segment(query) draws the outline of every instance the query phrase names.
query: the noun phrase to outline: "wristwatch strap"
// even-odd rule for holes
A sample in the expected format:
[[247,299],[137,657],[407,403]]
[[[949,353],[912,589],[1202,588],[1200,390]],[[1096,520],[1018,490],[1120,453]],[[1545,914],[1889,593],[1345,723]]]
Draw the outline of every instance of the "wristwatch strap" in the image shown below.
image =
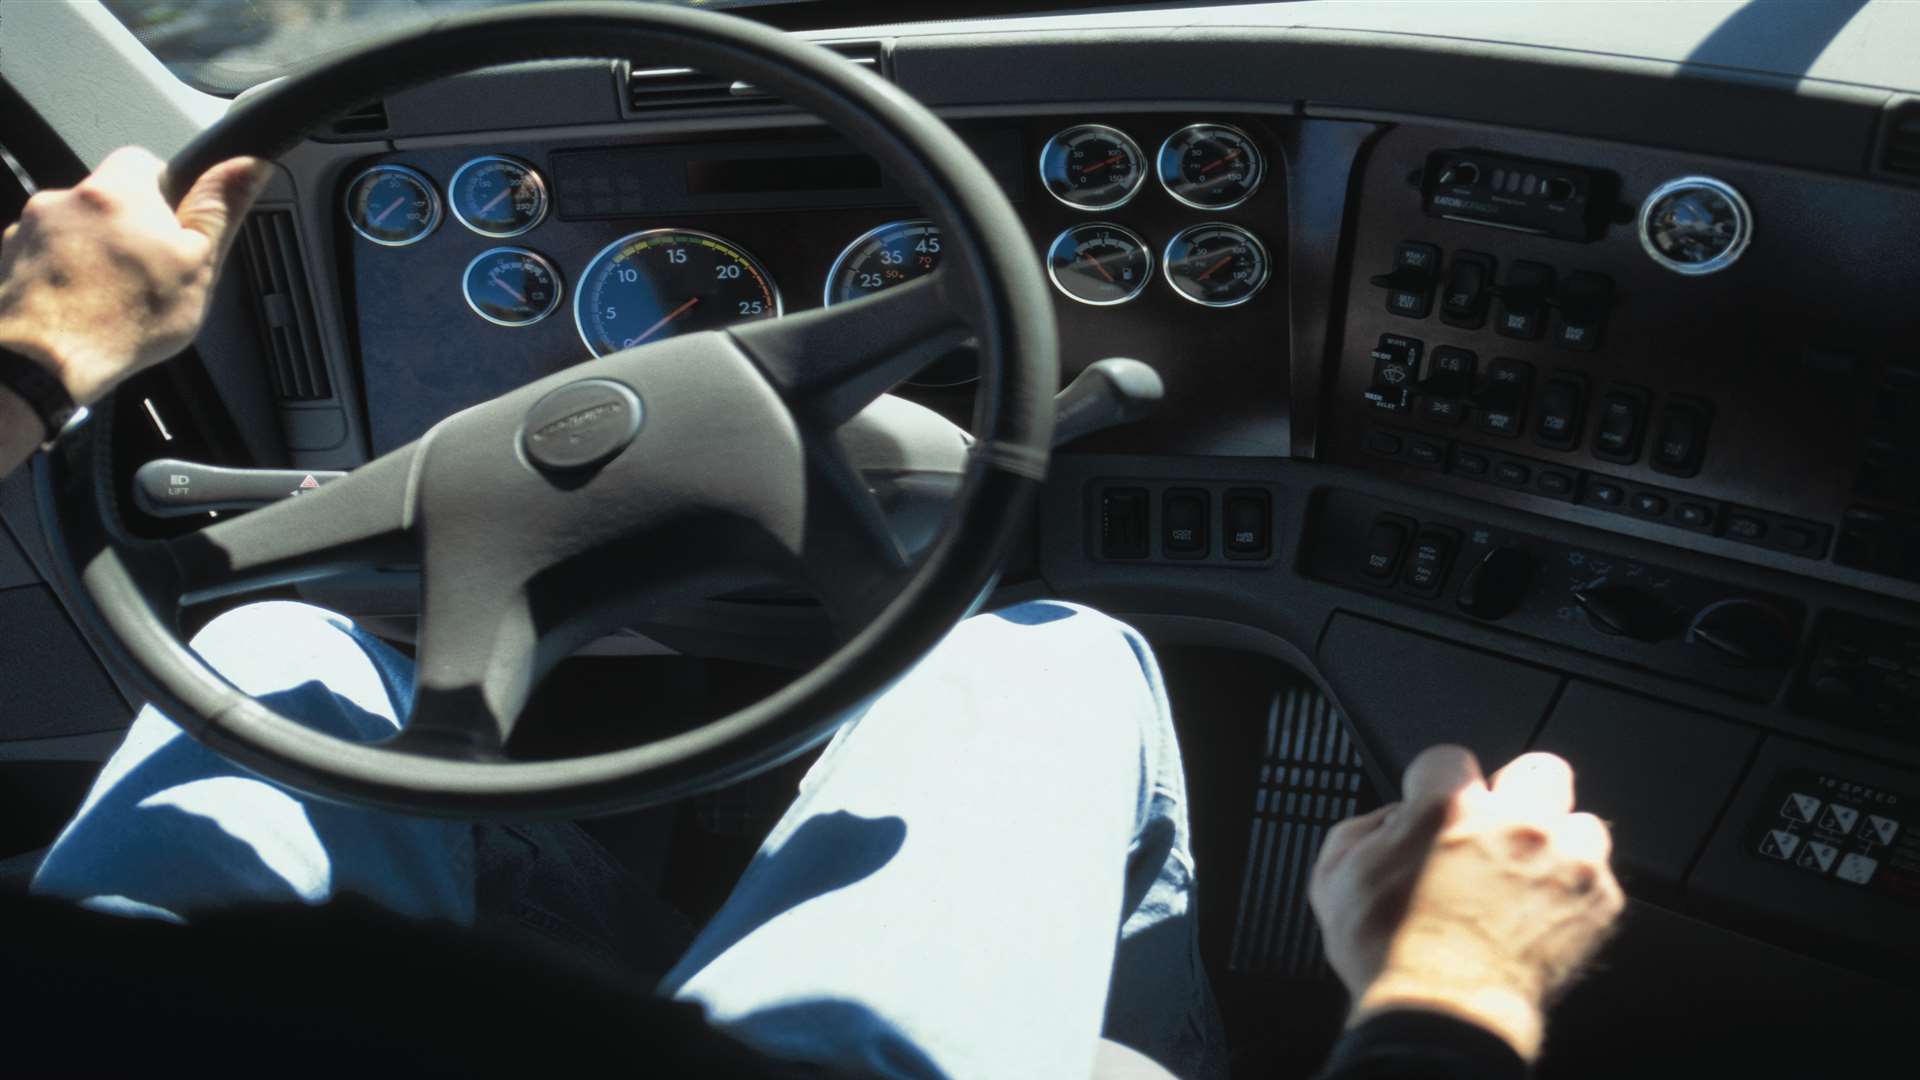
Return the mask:
[[87,410],[77,405],[59,379],[34,360],[0,346],[0,383],[27,403],[40,418],[45,430],[43,446],[48,446],[86,417]]

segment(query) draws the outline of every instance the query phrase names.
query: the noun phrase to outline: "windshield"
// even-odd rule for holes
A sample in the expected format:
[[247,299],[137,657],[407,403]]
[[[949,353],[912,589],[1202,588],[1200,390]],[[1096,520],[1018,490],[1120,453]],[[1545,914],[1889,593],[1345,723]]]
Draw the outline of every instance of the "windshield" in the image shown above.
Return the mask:
[[[202,91],[228,96],[282,74],[303,63],[370,39],[439,18],[521,2],[525,0],[102,0],[111,13],[178,77]],[[717,10],[810,6],[818,0],[655,0],[683,6]]]

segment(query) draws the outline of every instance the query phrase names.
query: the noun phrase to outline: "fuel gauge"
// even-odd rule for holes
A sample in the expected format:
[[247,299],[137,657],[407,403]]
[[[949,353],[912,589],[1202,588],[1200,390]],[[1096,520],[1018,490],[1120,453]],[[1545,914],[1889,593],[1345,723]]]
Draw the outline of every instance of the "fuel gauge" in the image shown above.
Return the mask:
[[549,200],[545,183],[538,172],[525,163],[509,157],[490,155],[471,159],[455,173],[449,185],[449,199],[455,217],[469,229],[482,235],[501,238],[519,235],[539,224],[546,214]]
[[417,170],[401,165],[384,164],[374,166],[357,175],[347,188],[346,211],[352,228],[368,240],[384,246],[405,246],[426,238],[439,223],[442,211],[440,199],[431,181]]
[[1139,295],[1151,278],[1153,263],[1151,251],[1137,234],[1116,224],[1096,222],[1077,225],[1058,235],[1047,253],[1047,270],[1056,287],[1072,299],[1097,307],[1121,304]]

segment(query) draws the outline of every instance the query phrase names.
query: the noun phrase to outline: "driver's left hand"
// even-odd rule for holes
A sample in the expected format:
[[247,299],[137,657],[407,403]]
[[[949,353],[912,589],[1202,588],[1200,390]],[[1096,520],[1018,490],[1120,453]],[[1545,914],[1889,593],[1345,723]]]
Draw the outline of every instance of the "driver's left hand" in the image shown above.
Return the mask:
[[19,221],[0,233],[0,345],[42,363],[62,380],[77,404],[90,404],[132,373],[177,354],[194,339],[206,314],[214,282],[247,211],[271,175],[271,166],[252,158],[232,158],[201,175],[175,211],[160,191],[166,164],[146,150],[128,146],[112,153],[93,173],[71,190],[45,190],[30,197]]

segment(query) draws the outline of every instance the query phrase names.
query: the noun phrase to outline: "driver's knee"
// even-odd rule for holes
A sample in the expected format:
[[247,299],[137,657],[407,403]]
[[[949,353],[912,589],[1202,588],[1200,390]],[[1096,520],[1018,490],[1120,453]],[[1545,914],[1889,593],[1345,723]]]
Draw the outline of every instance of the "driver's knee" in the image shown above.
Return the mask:
[[394,711],[390,690],[392,672],[383,673],[372,650],[379,647],[344,617],[312,605],[289,601],[265,601],[238,607],[216,617],[191,638],[190,647],[213,669],[242,691],[254,697],[278,694],[313,684],[350,701],[366,711],[392,720]]

